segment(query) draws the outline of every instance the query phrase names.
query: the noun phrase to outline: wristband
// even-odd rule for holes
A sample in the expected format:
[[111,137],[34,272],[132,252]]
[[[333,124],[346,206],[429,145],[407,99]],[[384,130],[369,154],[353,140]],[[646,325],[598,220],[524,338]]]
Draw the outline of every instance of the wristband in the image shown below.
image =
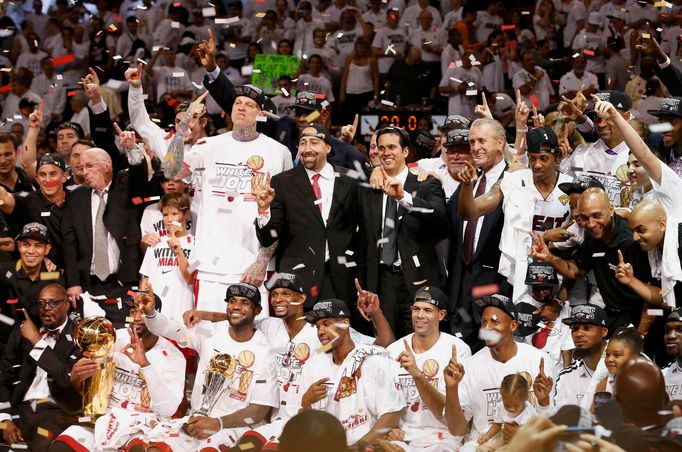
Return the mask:
[[217,419],[219,420],[220,425],[219,430],[222,430],[224,427],[222,419],[222,417],[218,417]]
[[152,315],[149,315],[145,314],[145,317],[150,319],[156,317],[157,313],[157,312],[155,309]]
[[521,129],[517,128],[516,132],[519,133],[519,132],[523,133],[527,133],[529,129],[527,128],[529,127],[526,127]]

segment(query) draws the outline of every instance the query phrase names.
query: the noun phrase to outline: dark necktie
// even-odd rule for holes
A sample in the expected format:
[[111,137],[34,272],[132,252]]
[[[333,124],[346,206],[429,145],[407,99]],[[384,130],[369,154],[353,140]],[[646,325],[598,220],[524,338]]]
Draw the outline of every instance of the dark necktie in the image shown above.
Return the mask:
[[321,190],[320,186],[318,182],[320,177],[320,173],[317,173],[312,176],[312,186],[315,197],[317,201],[316,203],[321,213],[323,211],[321,199],[322,197]]
[[616,152],[612,149],[606,149],[605,152],[606,154],[614,156],[619,154],[616,153],[618,152]]
[[[474,250],[474,242],[477,224],[479,220],[477,217],[476,219],[469,221],[465,230],[462,253],[463,260],[465,264],[469,264],[473,258]],[[485,193],[486,185],[486,180],[485,173],[481,173],[480,182],[475,193],[475,199]]]
[[387,195],[386,200],[382,238],[386,240],[386,242],[382,244],[381,257],[381,261],[386,265],[393,265],[397,257],[396,243],[397,215],[397,203],[395,199]]
[[553,322],[547,324],[544,328],[534,334],[532,338],[532,345],[538,349],[542,349],[546,345],[548,337],[552,329]]

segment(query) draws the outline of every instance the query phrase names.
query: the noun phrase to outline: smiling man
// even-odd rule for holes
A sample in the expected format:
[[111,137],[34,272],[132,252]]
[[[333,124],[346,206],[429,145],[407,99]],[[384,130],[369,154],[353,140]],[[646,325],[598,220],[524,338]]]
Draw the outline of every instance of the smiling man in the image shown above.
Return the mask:
[[412,331],[411,311],[412,299],[417,288],[424,284],[439,287],[445,282],[436,250],[436,245],[445,235],[447,228],[444,195],[440,182],[432,176],[421,182],[408,170],[405,160],[409,152],[409,138],[407,133],[399,127],[389,126],[378,131],[377,138],[381,166],[379,170],[383,176],[383,190],[360,188],[360,201],[362,216],[359,233],[361,242],[359,246],[360,278],[368,289],[379,294],[383,311],[396,336],[400,337]]
[[66,164],[58,154],[44,154],[36,163],[35,180],[39,187],[39,191],[32,191],[25,196],[17,196],[7,191],[4,187],[0,186],[0,200],[4,201],[0,206],[1,212],[9,216],[18,224],[25,224],[31,222],[41,223],[47,227],[52,246],[49,257],[59,270],[64,268],[64,258],[62,248],[62,219],[65,208],[67,195],[63,185],[67,181]]
[[[254,321],[262,309],[259,288],[247,283],[238,283],[228,286],[225,297],[227,320],[214,323],[204,321],[190,328],[170,320],[156,310],[153,301],[145,299],[141,307],[144,312],[146,325],[153,334],[169,338],[197,351],[199,358],[197,373],[191,400],[192,415],[175,421],[169,425],[166,433],[175,432],[182,428],[183,432],[177,437],[165,436],[163,441],[174,451],[199,450],[203,447],[234,446],[238,438],[251,427],[263,426],[270,409],[279,407],[279,399],[274,355],[265,335],[255,328]],[[228,353],[232,360],[226,390],[207,414],[196,414],[202,405],[202,397],[204,380],[203,376],[213,358],[219,353]]]
[[353,255],[357,250],[355,246],[359,212],[357,197],[358,180],[345,175],[349,170],[328,163],[327,157],[331,151],[331,134],[322,124],[309,124],[302,129],[299,141],[299,154],[302,165],[273,177],[257,194],[258,216],[256,223],[256,233],[261,245],[267,247],[278,241],[276,256],[276,271],[299,274],[307,290],[306,307],[310,308],[318,298],[338,298],[349,301],[355,299],[353,280],[357,275],[356,259]]
[[537,127],[527,134],[528,169],[506,173],[503,179],[494,184],[492,189],[483,195],[474,198],[473,187],[478,178],[474,166],[470,163],[459,173],[463,186],[459,193],[459,212],[463,219],[470,221],[495,211],[501,204],[505,215],[500,244],[501,255],[499,267],[499,271],[514,288],[513,300],[517,300],[525,290],[524,279],[525,273],[516,269],[525,268],[528,248],[531,244],[530,232],[541,232],[567,224],[570,218],[569,199],[559,187],[560,183],[571,182],[573,178],[557,171],[561,153],[556,136],[552,129],[545,127]]
[[398,390],[398,377],[385,349],[376,346],[356,344],[350,336],[349,308],[343,301],[336,299],[326,299],[318,302],[306,315],[306,320],[317,327],[317,334],[322,347],[319,351],[304,368],[301,375],[301,387],[306,390],[302,398],[301,406],[303,410],[316,409],[326,411],[339,419],[346,432],[348,446],[361,446],[368,445],[384,437],[389,430],[397,427],[405,402],[402,392]]
[[673,360],[669,365],[661,369],[665,380],[666,389],[671,400],[682,400],[682,308],[678,308],[670,313],[666,320],[664,341],[666,352]]

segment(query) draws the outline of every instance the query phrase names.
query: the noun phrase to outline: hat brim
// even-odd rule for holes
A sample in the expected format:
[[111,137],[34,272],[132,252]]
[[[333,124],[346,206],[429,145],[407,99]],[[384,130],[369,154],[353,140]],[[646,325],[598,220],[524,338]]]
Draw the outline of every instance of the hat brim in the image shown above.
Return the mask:
[[565,325],[570,326],[577,324],[586,324],[598,326],[606,328],[606,324],[597,322],[598,321],[585,321],[582,319],[577,319],[570,317],[562,320],[562,321]]
[[348,318],[348,316],[335,316],[330,313],[326,310],[319,309],[317,310],[311,310],[305,314],[305,319],[307,323],[315,324],[319,320],[331,318]]
[[647,113],[655,117],[668,116],[682,117],[682,113],[675,112],[669,111],[665,111],[658,109],[656,110],[648,110]]
[[44,237],[34,234],[28,234],[24,235],[20,235],[16,237],[15,241],[18,241],[26,239],[31,239],[38,240],[44,243],[49,244],[50,244],[50,241]]
[[477,299],[479,300],[474,300],[474,304],[479,308],[475,311],[478,316],[477,320],[480,324],[481,317],[483,312],[486,307],[494,307],[499,309],[509,316],[512,320],[516,321],[517,319],[515,313],[510,312],[503,305],[489,302],[481,299]]
[[561,191],[568,195],[575,193],[582,193],[585,191],[582,187],[581,185],[571,182],[563,182],[565,183],[560,183],[558,186]]
[[310,112],[317,111],[321,108],[317,108],[305,105],[294,105],[287,108],[295,110],[297,110],[297,109],[309,111]]

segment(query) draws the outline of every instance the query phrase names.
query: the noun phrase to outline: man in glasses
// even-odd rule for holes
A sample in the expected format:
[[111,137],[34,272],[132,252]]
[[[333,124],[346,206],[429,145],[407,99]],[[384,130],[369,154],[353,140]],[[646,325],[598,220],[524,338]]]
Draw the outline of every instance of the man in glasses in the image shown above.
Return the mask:
[[63,213],[65,208],[66,192],[63,185],[68,178],[66,165],[63,159],[57,154],[45,154],[39,158],[36,164],[35,180],[39,187],[39,191],[32,191],[26,196],[14,195],[0,186],[0,209],[4,215],[8,215],[16,223],[22,225],[33,222],[42,224],[47,227],[52,248],[48,257],[60,269],[64,268],[64,262],[61,244],[61,224]]
[[[131,201],[128,188],[129,173],[123,170],[114,176],[110,155],[102,148],[91,148],[83,153],[81,159],[85,184],[71,192],[67,203],[62,225],[66,278],[69,297],[74,307],[84,291],[95,297],[116,298],[127,292],[131,285],[136,284],[141,260],[139,244],[141,238],[136,207]],[[102,307],[111,321],[119,328],[123,323],[126,314],[120,304],[103,303]]]
[[0,407],[0,421],[4,426],[2,433],[4,442],[8,444],[26,444],[29,450],[46,450],[52,438],[76,421],[73,414],[82,407],[82,398],[72,386],[69,374],[73,365],[82,355],[73,340],[75,325],[67,315],[70,306],[66,298],[66,290],[59,284],[49,284],[41,290],[35,304],[40,320],[38,327],[25,310],[21,313],[22,319],[15,324],[2,357],[3,370],[0,374]]
[[[51,249],[49,230],[45,225],[36,222],[26,224],[16,239],[16,246],[21,259],[0,266],[0,298],[2,302],[1,313],[15,320],[23,319],[24,315],[17,309],[26,309],[29,315],[35,323],[39,323],[39,311],[35,304],[41,290],[46,286],[53,283],[63,284],[62,276],[57,272],[49,272],[45,263],[45,259]],[[0,327],[0,343],[5,344],[12,328],[3,322]]]

